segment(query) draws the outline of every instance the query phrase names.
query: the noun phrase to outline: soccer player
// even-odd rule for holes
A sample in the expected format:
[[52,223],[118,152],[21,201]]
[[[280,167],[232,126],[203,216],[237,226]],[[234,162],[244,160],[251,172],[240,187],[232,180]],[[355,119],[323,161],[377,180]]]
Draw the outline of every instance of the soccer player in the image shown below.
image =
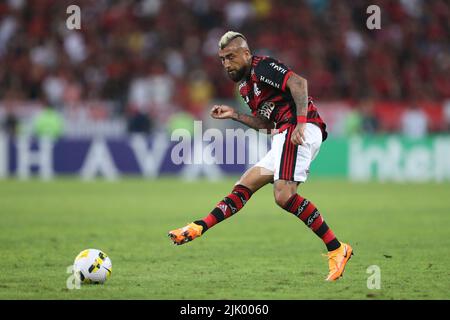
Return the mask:
[[239,84],[240,94],[252,111],[252,116],[236,112],[231,106],[217,105],[211,109],[211,116],[216,119],[233,119],[257,130],[261,129],[274,130],[271,149],[257,164],[245,172],[229,194],[204,218],[193,222],[184,227],[169,232],[169,236],[175,244],[180,245],[199,237],[216,224],[230,217],[240,210],[257,190],[269,183],[273,183],[275,202],[282,208],[298,217],[323,241],[328,251],[329,273],[325,280],[332,281],[342,276],[345,267],[353,252],[351,245],[339,241],[331,230],[314,204],[297,193],[298,184],[306,181],[311,163],[318,153],[322,142],[327,138],[326,127],[307,91],[307,81],[274,58],[252,55],[244,35],[230,30],[220,38],[218,54],[224,68],[231,80]]

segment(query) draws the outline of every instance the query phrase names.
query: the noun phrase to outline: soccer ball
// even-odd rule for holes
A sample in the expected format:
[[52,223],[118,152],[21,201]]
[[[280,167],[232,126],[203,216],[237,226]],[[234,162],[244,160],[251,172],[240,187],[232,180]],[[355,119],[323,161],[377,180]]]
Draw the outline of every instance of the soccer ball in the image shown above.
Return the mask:
[[77,256],[74,261],[73,270],[75,278],[81,283],[86,284],[101,284],[105,282],[110,276],[112,272],[112,263],[109,257],[105,253],[100,250],[96,249],[87,249],[80,252]]

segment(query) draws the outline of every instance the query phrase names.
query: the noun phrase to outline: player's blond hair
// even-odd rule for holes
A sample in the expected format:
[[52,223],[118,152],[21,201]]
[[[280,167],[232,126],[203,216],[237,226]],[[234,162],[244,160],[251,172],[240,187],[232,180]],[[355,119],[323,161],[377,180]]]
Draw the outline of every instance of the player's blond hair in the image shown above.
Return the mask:
[[247,47],[247,40],[243,34],[233,31],[227,31],[220,39],[218,45],[221,50],[225,48],[231,41],[237,38],[242,38],[245,42],[246,43],[242,46],[245,47]]

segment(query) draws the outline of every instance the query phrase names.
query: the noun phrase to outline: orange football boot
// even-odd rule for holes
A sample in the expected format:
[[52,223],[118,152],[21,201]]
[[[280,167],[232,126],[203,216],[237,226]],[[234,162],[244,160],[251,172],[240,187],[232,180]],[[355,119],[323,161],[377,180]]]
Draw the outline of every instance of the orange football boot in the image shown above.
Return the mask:
[[203,227],[194,223],[191,223],[186,226],[182,228],[177,229],[170,231],[168,235],[171,239],[176,245],[181,245],[188,242],[193,240],[198,237],[202,236]]
[[325,255],[328,257],[329,269],[329,273],[325,281],[334,281],[342,277],[346,264],[353,254],[353,250],[351,246],[342,242],[341,245],[338,249],[332,251]]

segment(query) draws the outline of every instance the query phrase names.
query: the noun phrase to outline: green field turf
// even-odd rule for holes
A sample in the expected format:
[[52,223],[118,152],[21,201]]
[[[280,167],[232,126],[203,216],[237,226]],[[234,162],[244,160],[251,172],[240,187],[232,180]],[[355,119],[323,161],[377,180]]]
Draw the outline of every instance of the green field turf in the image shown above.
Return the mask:
[[[101,181],[89,183],[73,179],[65,179],[45,183],[37,181],[0,181],[0,299],[450,299],[450,184],[387,184],[369,183],[353,184],[345,181],[312,179],[298,190],[315,203],[338,238],[352,244],[355,252],[347,267],[344,277],[333,283],[323,281],[328,271],[323,243],[297,218],[274,205],[271,186],[267,186],[254,195],[242,211],[209,231],[201,238],[182,246],[173,246],[167,237],[167,231],[206,215],[217,202],[230,191],[234,180],[229,179],[219,182],[185,182],[167,178],[159,180],[144,180],[132,179],[111,183]],[[100,248],[111,257],[113,265],[112,276],[105,285],[87,285],[76,291],[66,289],[67,268],[79,252],[86,248]],[[381,270],[381,290],[367,289],[367,267],[377,265]]]

